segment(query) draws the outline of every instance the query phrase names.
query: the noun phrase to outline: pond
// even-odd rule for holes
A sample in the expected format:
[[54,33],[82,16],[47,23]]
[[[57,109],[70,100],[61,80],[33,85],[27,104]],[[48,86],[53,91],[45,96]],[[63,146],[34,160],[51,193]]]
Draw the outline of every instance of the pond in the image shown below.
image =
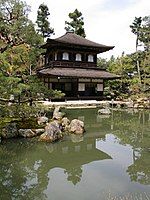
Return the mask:
[[3,141],[0,145],[0,199],[5,200],[25,200],[29,199],[36,200],[109,200],[150,200],[150,112],[142,110],[126,110],[114,111],[110,116],[102,115],[97,115],[97,109],[79,109],[77,110],[65,110],[69,119],[77,118],[84,121],[86,132],[83,137],[77,136],[66,136],[63,141],[52,144],[39,142],[35,139],[13,139]]

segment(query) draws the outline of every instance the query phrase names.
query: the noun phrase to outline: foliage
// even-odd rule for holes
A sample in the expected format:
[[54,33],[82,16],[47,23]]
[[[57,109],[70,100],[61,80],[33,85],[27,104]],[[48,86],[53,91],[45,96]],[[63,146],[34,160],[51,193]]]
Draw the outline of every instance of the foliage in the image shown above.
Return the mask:
[[38,99],[42,90],[42,97],[51,97],[56,96],[62,97],[60,91],[56,91],[48,90],[40,81],[36,76],[31,75],[35,73],[38,58],[42,51],[39,47],[43,42],[43,38],[37,33],[36,33],[34,25],[28,18],[29,7],[23,2],[19,0],[1,0],[0,3],[1,7],[0,12],[1,23],[0,24],[0,42],[1,46],[0,61],[0,98],[4,103],[4,100],[8,101],[9,97],[14,98],[15,102],[21,103],[29,100],[31,105],[34,99]]
[[139,32],[139,37],[140,43],[141,41],[143,45],[145,49],[146,50],[150,50],[150,16],[146,16],[142,18],[142,22],[140,32],[139,30],[140,34]]
[[136,50],[137,52],[137,48],[139,44],[139,39],[141,36],[141,31],[140,33],[142,21],[142,17],[135,17],[134,21],[133,21],[132,25],[130,25],[131,30],[136,36]]
[[[150,57],[150,16],[146,16],[144,17],[135,17],[133,24],[130,27],[132,31],[136,36],[136,54],[137,66],[137,70],[139,75],[139,79],[141,83],[141,87],[143,84],[143,90],[147,90],[147,86],[149,89],[150,87],[148,79],[150,76],[150,67],[149,63]],[[138,46],[145,48],[143,52],[139,51],[138,50]],[[142,55],[142,60],[141,58]],[[143,75],[144,73],[144,77]]]
[[71,20],[70,22],[66,21],[65,22],[65,26],[66,24],[65,29],[67,31],[73,31],[74,33],[83,37],[86,37],[85,31],[83,25],[84,27],[84,22],[83,20],[82,13],[76,9],[75,8],[74,12],[68,14],[70,15],[68,15]]
[[45,4],[41,4],[38,9],[37,15],[37,19],[36,24],[37,22],[38,27],[37,31],[42,34],[43,38],[49,37],[52,34],[54,34],[54,29],[50,27],[50,24],[48,20],[48,16],[50,15],[48,8]]
[[119,57],[115,58],[112,56],[108,61],[104,59],[98,59],[98,63],[99,67],[100,67],[104,66],[107,70],[113,73],[121,76],[121,78],[117,80],[112,81],[108,81],[107,83],[104,91],[106,95],[110,95],[112,97],[121,97],[126,98],[137,95],[140,96],[147,96],[149,91],[150,91],[150,45],[150,16],[147,16],[143,18],[139,17],[139,18],[136,17],[133,23],[130,27],[131,27],[133,33],[137,35],[136,42],[136,46],[137,48],[139,44],[143,46],[143,50],[137,51],[136,52],[129,55],[125,55],[124,53]]
[[102,69],[107,69],[108,67],[108,63],[106,59],[102,58],[99,57],[97,60],[97,66],[101,68]]
[[17,0],[1,0],[0,3],[0,22],[1,20],[0,27],[0,52],[2,53],[8,49],[8,48],[22,44],[25,42],[26,42],[26,36],[25,32],[27,32],[26,29],[28,29],[29,22],[28,15],[30,8],[24,2]]

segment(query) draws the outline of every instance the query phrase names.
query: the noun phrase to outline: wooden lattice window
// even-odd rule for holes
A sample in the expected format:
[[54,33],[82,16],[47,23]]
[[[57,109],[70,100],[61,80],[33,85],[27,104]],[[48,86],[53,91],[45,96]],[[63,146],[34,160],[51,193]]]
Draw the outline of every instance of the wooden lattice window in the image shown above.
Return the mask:
[[81,61],[82,59],[81,54],[77,53],[79,54],[76,54],[76,61]]
[[62,60],[69,60],[69,53],[65,52],[64,51],[62,58]]
[[94,62],[94,56],[92,55],[88,55],[88,62]]

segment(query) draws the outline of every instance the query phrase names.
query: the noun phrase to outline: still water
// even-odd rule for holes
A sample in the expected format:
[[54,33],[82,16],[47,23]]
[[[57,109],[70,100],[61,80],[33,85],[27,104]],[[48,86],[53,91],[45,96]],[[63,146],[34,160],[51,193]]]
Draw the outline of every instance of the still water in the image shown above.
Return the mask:
[[115,111],[109,116],[103,116],[97,115],[97,109],[81,109],[79,110],[66,110],[68,119],[77,118],[84,121],[86,132],[83,137],[75,136],[66,136],[63,141],[53,144],[37,142],[35,139],[20,139],[3,141],[0,145],[0,199],[3,200],[57,200],[98,200],[150,200],[150,115],[149,111],[137,111],[129,110]]

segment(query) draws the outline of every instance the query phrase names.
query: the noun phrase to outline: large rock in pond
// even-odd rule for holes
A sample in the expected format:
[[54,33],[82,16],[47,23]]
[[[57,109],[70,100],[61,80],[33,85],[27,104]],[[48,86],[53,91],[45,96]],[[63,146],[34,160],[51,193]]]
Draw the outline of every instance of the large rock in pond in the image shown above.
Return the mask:
[[27,138],[31,138],[42,134],[43,132],[44,134],[45,129],[19,129],[18,133],[19,131],[19,136]]
[[60,111],[60,106],[56,106],[58,107],[55,107],[53,114],[53,119],[60,120],[64,117],[65,114],[61,112]]
[[80,120],[76,119],[73,119],[70,124],[68,130],[70,133],[79,134],[83,134],[85,130],[84,127],[84,122]]
[[6,138],[13,138],[18,136],[18,134],[17,123],[15,122],[11,122],[13,123],[8,123],[2,130],[1,137]]
[[110,115],[111,113],[110,109],[108,108],[102,108],[104,109],[99,109],[98,112],[98,114]]
[[70,121],[67,117],[63,117],[65,118],[62,118],[61,123],[63,131],[68,131],[69,127]]
[[42,117],[38,117],[37,120],[38,125],[42,125],[48,123],[48,118],[44,116],[40,116]]
[[58,121],[55,121],[51,122],[48,124],[47,125],[45,128],[45,132],[40,136],[39,141],[53,142],[58,140],[62,138],[61,126],[59,122]]

